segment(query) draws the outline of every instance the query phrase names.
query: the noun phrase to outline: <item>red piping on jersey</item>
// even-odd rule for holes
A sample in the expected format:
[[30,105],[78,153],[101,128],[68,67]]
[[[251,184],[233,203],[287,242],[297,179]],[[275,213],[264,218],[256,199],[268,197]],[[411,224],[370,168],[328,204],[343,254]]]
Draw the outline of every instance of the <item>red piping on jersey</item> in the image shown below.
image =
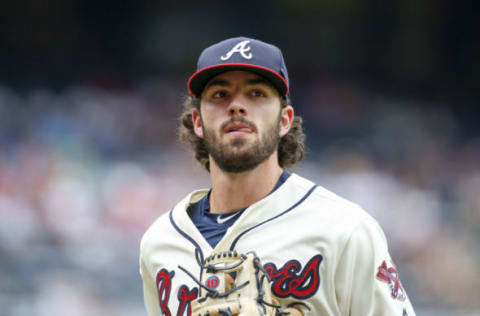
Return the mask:
[[191,83],[192,80],[201,73],[207,70],[215,68],[234,66],[233,67],[251,68],[255,68],[263,70],[269,72],[273,74],[282,80],[286,88],[286,90],[283,96],[287,96],[289,92],[289,87],[284,77],[269,68],[262,66],[249,64],[239,63],[228,63],[226,64],[222,64],[210,66],[204,68],[194,73],[189,79],[187,84],[189,92],[192,95],[198,97],[191,89],[190,87]]

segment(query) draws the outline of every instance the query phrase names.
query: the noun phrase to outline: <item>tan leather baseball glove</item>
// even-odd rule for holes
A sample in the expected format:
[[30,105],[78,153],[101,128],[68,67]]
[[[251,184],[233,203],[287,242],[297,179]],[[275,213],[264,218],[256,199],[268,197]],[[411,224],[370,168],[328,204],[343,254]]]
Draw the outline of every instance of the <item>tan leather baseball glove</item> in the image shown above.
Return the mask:
[[213,254],[205,259],[201,266],[201,276],[199,281],[193,275],[181,267],[180,268],[192,277],[200,286],[199,297],[191,302],[192,316],[301,316],[305,315],[299,307],[308,308],[305,304],[299,303],[289,306],[283,307],[279,305],[279,301],[274,297],[271,291],[270,280],[259,259],[254,252],[243,254],[233,251],[227,251]]

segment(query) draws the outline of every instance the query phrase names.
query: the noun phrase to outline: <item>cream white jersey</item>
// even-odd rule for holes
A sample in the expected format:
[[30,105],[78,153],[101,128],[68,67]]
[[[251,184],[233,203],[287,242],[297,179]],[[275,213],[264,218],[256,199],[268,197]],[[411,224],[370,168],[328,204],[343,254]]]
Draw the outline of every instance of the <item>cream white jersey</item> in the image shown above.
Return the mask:
[[306,304],[311,310],[304,310],[305,315],[326,316],[411,316],[415,314],[389,253],[385,236],[378,224],[370,215],[354,203],[348,201],[296,174],[292,174],[280,187],[269,195],[248,207],[228,230],[216,247],[212,248],[195,226],[186,211],[189,205],[198,202],[209,190],[199,190],[191,193],[171,210],[157,219],[143,236],[140,249],[140,272],[143,279],[144,301],[149,316],[172,315],[191,315],[190,302],[199,295],[198,285],[179,266],[187,270],[195,276],[200,277],[200,268],[197,262],[215,252],[234,250],[245,253],[253,250],[259,257],[272,280],[272,292],[279,298],[282,305],[300,301]]

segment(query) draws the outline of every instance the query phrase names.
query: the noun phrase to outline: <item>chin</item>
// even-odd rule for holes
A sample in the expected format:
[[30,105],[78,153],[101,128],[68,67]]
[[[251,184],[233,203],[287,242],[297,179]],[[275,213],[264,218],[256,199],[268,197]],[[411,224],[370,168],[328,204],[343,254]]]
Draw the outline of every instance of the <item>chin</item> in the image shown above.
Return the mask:
[[235,138],[230,142],[230,146],[231,146],[236,149],[240,149],[247,146],[247,141],[245,139],[241,138]]

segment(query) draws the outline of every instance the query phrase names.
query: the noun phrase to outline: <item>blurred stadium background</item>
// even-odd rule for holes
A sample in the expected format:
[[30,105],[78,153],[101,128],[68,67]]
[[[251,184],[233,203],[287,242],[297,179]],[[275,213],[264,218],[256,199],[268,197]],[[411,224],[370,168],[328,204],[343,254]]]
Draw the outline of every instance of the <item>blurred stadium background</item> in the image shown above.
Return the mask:
[[419,315],[480,315],[480,150],[479,99],[480,50],[478,2],[446,0],[442,1],[248,1],[140,1],[6,0],[0,4],[0,223],[0,316],[64,315],[68,316],[145,315],[137,261],[140,236],[150,223],[192,189],[209,186],[207,175],[196,164],[185,147],[176,144],[175,131],[188,76],[193,72],[200,49],[227,37],[242,35],[261,38],[283,49],[292,82],[292,97],[297,113],[304,117],[309,149],[307,159],[293,170],[360,204],[375,216],[385,230],[404,285]]

